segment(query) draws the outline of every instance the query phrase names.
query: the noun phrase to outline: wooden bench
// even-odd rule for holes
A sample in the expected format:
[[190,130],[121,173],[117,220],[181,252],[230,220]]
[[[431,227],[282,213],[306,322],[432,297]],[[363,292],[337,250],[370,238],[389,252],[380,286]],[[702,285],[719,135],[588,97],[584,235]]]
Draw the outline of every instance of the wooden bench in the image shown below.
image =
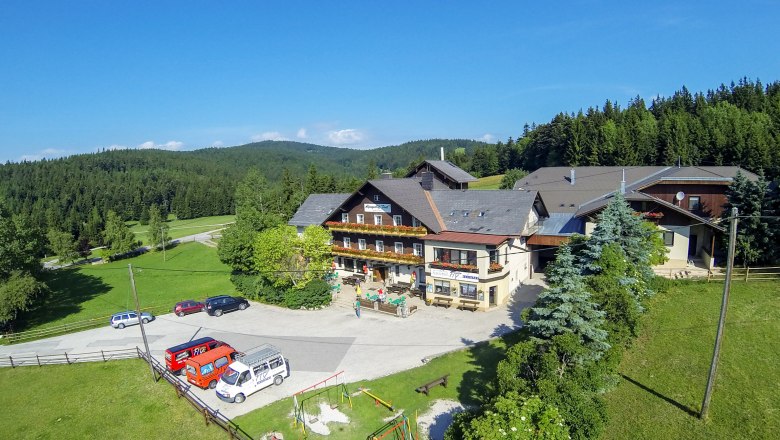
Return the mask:
[[419,393],[424,393],[427,397],[429,394],[429,390],[437,385],[441,385],[446,388],[447,386],[449,373],[445,375],[419,387],[415,389]]
[[467,309],[473,311],[471,312],[476,311],[481,303],[479,301],[467,300],[461,299],[458,308],[462,310],[466,310]]
[[450,307],[452,303],[453,299],[454,298],[446,297],[435,297],[432,302],[433,305],[439,306]]

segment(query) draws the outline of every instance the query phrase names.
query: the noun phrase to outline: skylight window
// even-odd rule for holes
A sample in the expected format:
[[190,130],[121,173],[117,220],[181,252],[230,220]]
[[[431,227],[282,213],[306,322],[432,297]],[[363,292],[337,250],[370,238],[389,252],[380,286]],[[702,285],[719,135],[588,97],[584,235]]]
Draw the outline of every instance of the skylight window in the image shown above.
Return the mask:
[[477,216],[482,217],[486,216],[485,215],[485,212],[484,211],[480,211],[479,215]]

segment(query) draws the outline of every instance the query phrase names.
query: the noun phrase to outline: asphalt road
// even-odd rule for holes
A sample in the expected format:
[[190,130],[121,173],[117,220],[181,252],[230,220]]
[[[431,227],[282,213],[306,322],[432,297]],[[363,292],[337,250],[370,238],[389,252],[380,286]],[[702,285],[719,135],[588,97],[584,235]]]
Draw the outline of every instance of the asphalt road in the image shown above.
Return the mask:
[[[467,346],[505,333],[520,327],[520,311],[533,303],[541,289],[539,281],[533,280],[531,285],[523,286],[510,303],[486,312],[471,312],[423,305],[417,298],[418,311],[406,319],[364,310],[358,319],[350,305],[355,296],[351,286],[345,286],[337,300],[327,308],[315,311],[292,310],[254,303],[247,310],[228,313],[218,318],[199,313],[179,318],[172,314],[159,316],[145,327],[152,354],[163,362],[164,349],[192,339],[206,336],[225,341],[242,352],[267,342],[279,347],[291,364],[291,376],[281,386],[273,386],[249,396],[243,404],[228,404],[217,399],[213,390],[196,389],[196,393],[210,405],[231,418],[286,397],[339,371],[345,370],[347,382],[375,378],[420,366],[423,359]],[[107,327],[22,344],[0,347],[1,356],[31,354],[81,353],[143,346],[139,325],[119,330]]]

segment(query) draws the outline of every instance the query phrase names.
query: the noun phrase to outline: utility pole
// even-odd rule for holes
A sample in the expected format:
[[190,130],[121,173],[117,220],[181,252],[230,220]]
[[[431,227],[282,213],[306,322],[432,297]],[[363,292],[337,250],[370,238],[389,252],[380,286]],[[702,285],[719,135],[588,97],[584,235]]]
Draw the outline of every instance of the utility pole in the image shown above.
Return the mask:
[[131,287],[134,295],[136,306],[136,310],[138,318],[146,353],[148,361],[153,378],[156,382],[157,378],[152,364],[152,360],[148,343],[141,314],[140,305],[138,298],[133,275],[132,266],[131,264],[128,264],[129,270]]
[[722,341],[731,283],[733,269],[737,226],[737,208],[733,207],[731,212],[729,233],[729,242],[727,262],[727,268],[720,314],[714,350],[709,373],[706,389],[699,418],[702,419],[706,418],[711,398],[712,390],[716,373],[720,349]]

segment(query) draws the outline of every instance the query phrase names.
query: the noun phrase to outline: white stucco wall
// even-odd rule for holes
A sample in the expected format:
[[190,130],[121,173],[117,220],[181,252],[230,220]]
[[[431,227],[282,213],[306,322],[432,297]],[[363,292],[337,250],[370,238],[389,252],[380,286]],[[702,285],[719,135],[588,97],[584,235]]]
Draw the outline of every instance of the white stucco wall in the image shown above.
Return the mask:
[[668,258],[672,260],[688,261],[688,253],[690,229],[690,226],[668,226],[658,225],[661,230],[674,232],[674,244],[666,247],[669,249]]

